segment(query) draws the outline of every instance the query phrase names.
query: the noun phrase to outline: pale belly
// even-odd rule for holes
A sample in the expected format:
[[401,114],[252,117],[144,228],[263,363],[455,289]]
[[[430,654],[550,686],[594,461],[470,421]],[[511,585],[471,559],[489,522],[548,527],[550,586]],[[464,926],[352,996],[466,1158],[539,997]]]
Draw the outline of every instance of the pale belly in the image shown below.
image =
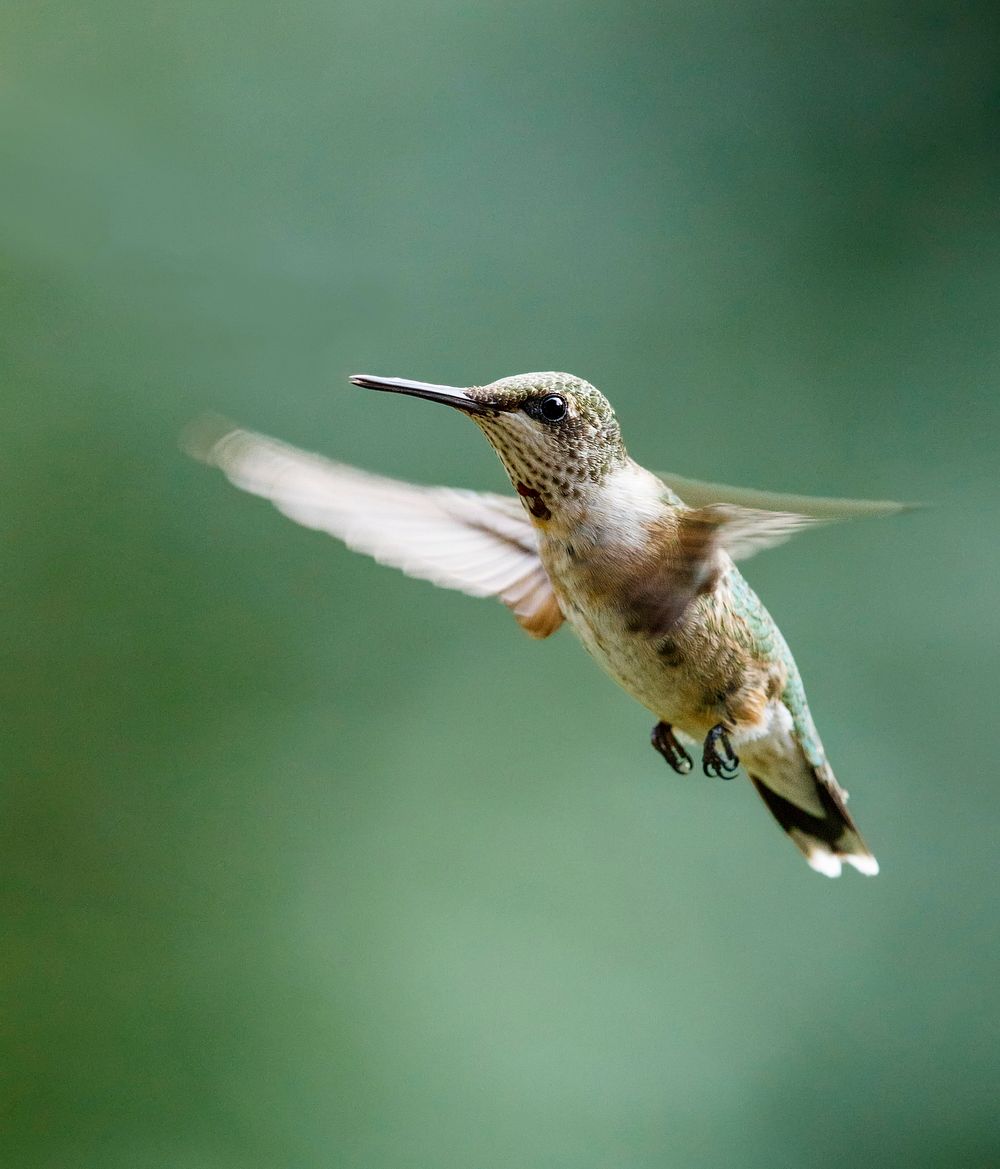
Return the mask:
[[[722,712],[705,704],[704,686],[691,670],[666,667],[649,640],[623,630],[619,620],[577,610],[567,618],[591,655],[613,679],[652,713],[694,744],[701,742],[711,728],[722,720]],[[801,746],[793,735],[791,714],[781,701],[773,698],[764,706],[758,725],[737,727],[730,732],[730,741],[748,773],[767,777],[770,786],[814,816],[824,815],[816,796],[811,771],[804,772]]]
[[637,560],[635,548],[619,542],[619,554],[605,532],[603,541],[584,546],[575,533],[573,540],[548,537],[539,550],[566,618],[589,653],[620,686],[660,720],[700,740],[715,726],[726,725],[731,731],[749,735],[765,733],[771,721],[770,701],[781,696],[784,679],[781,669],[754,652],[744,629],[732,613],[731,583],[724,576],[712,591],[693,598],[673,625],[658,633],[652,630],[641,609],[626,609],[622,598],[635,595],[628,573]]
[[[824,754],[808,713],[797,672],[776,629],[769,631],[779,652],[758,648],[733,613],[732,583],[725,577],[713,592],[695,598],[666,636],[633,631],[607,582],[614,579],[613,567],[596,563],[593,554],[585,561],[569,542],[550,539],[541,548],[542,558],[566,619],[592,657],[621,687],[656,717],[695,742],[703,741],[710,730],[722,723],[749,774],[764,777],[769,787],[814,816],[825,814],[817,799],[814,765]],[[786,697],[786,686],[797,689],[802,726],[795,724]],[[801,738],[803,726],[810,739],[812,762],[807,758]]]
[[719,720],[705,705],[705,687],[686,663],[682,665],[670,664],[658,651],[656,642],[645,635],[631,632],[627,629],[621,615],[612,610],[593,608],[585,609],[566,598],[561,599],[567,619],[584,646],[597,663],[628,693],[659,719],[687,732],[694,737],[701,738]]

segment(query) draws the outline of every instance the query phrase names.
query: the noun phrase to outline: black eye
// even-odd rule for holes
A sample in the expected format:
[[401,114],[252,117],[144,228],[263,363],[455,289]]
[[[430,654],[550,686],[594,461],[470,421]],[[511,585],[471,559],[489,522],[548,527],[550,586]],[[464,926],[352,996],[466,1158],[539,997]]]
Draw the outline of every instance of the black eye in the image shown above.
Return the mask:
[[547,396],[541,400],[539,408],[541,416],[548,422],[558,422],[565,417],[567,409],[566,401],[562,396],[554,394]]

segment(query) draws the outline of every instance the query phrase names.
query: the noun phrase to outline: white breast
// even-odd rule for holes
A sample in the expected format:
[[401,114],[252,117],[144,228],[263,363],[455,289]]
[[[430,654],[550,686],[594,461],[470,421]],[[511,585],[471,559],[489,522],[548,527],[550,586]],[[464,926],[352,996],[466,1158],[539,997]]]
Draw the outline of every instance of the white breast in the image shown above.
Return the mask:
[[590,654],[625,690],[664,721],[681,722],[681,713],[691,701],[676,671],[667,669],[648,635],[629,631],[624,613],[612,604],[596,602],[588,585],[603,558],[627,558],[644,549],[649,538],[649,524],[664,513],[663,484],[653,475],[630,460],[599,485],[592,485],[569,512],[561,510],[541,528],[540,552],[566,617]]

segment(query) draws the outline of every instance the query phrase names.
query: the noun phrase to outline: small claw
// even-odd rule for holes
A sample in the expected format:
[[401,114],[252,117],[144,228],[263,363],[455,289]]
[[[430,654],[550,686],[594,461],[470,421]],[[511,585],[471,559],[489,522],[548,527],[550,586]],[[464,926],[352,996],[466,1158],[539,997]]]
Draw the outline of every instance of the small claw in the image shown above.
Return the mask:
[[651,743],[655,750],[662,755],[669,765],[679,774],[687,774],[693,769],[693,763],[687,752],[674,735],[671,726],[661,721],[653,727],[651,734]]
[[[732,748],[725,727],[720,724],[711,729],[706,737],[703,755],[703,770],[707,776],[727,780],[735,778],[739,765],[739,760]],[[720,753],[718,746],[721,742],[724,754]]]
[[739,769],[739,760],[734,754],[730,754],[719,761],[719,770],[722,778],[726,779],[733,778],[737,773]]

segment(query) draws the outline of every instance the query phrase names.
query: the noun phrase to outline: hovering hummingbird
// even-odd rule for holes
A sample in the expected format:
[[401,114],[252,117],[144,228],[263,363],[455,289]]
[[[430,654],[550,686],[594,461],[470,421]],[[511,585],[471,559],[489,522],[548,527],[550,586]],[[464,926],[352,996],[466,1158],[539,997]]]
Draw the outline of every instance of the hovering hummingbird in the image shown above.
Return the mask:
[[685,775],[694,766],[685,744],[699,744],[704,774],[730,780],[741,763],[769,810],[816,872],[838,877],[844,861],[868,876],[879,867],[852,819],[813,722],[799,673],[785,638],[734,564],[812,524],[859,515],[883,515],[902,511],[902,504],[775,495],[651,473],[628,456],[612,406],[594,386],[564,372],[522,374],[466,389],[402,379],[355,375],[354,385],[444,403],[468,415],[484,433],[510,476],[517,497],[404,483],[336,463],[244,429],[233,428],[193,440],[191,452],[223,471],[236,486],[268,499],[284,514],[412,575],[477,596],[497,596],[531,637],[548,638],[566,620],[601,667],[655,716],[651,744],[674,770]]

